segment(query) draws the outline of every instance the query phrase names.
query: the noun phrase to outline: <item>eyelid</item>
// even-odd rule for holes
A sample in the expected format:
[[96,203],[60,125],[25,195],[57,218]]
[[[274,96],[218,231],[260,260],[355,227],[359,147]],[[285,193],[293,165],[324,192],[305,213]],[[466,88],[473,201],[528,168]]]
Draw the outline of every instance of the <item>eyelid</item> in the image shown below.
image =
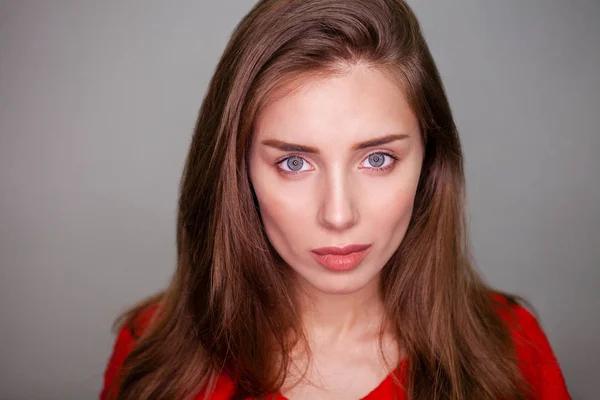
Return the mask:
[[287,154],[276,161],[275,164],[279,164],[284,161],[288,159],[288,158],[297,157],[302,158],[305,162],[306,160],[306,158],[304,156],[299,153],[290,153],[288,154]]
[[[306,158],[306,157],[299,153],[291,153],[281,158],[277,161],[274,163],[277,165],[290,158],[297,157],[302,159],[303,161],[308,162]],[[312,163],[311,164],[312,166]]]
[[[364,157],[362,162],[361,163],[373,154],[382,154],[386,155],[391,158],[393,159],[392,165],[393,165],[399,160],[399,156],[398,156],[391,152],[386,150],[377,150],[371,152]],[[376,168],[368,168],[371,169],[378,169]]]

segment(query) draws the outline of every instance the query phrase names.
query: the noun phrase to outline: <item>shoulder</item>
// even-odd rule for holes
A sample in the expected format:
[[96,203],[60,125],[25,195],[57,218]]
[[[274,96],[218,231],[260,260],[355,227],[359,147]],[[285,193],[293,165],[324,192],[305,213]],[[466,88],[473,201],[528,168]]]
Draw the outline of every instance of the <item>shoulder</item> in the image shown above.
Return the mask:
[[126,315],[118,329],[117,335],[113,345],[113,348],[104,371],[104,381],[100,396],[100,400],[104,400],[108,399],[111,386],[115,381],[123,365],[126,358],[133,349],[137,340],[142,334],[152,320],[156,313],[158,305],[153,305],[147,307],[134,315]]
[[524,378],[531,386],[536,398],[570,399],[560,366],[549,341],[540,323],[533,313],[517,302],[504,296],[498,295],[493,295],[499,313],[509,328],[515,348],[519,368]]
[[[140,337],[141,337],[158,313],[158,304],[154,304],[143,309],[133,315],[126,318],[118,329],[117,335],[113,345],[113,348],[107,363],[104,374],[104,382],[101,391],[100,400],[107,400],[112,397],[112,385],[115,383],[127,357],[131,353]],[[228,399],[234,394],[235,386],[231,378],[226,374],[221,374],[211,385],[211,393],[210,398],[216,400],[223,400]],[[204,394],[200,393],[196,400],[201,400],[205,398]]]

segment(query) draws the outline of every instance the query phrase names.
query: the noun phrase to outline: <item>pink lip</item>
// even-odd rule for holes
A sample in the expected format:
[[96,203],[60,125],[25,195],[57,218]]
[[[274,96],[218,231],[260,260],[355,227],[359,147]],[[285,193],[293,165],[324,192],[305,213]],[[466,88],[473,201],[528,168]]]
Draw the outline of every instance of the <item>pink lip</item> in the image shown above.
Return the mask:
[[368,252],[371,246],[370,244],[366,245],[349,245],[341,248],[337,247],[326,247],[312,250],[311,254],[320,264],[329,269],[337,271],[346,271],[354,268],[362,261]]

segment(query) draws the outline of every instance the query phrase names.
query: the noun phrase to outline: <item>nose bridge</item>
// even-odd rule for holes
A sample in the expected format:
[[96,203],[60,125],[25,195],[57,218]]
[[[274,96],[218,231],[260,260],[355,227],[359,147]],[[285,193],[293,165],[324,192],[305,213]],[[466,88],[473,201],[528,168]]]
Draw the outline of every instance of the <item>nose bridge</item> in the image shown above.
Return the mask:
[[355,224],[358,218],[358,214],[355,205],[356,201],[350,177],[346,170],[341,167],[336,167],[329,170],[323,175],[321,203],[318,218],[320,223],[328,229],[337,230],[347,229]]

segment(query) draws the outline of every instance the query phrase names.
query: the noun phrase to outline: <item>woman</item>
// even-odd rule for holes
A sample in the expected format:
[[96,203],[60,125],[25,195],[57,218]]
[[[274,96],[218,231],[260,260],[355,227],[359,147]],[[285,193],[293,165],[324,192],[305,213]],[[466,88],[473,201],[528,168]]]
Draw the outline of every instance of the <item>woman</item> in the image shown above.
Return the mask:
[[301,399],[464,399],[569,398],[561,371],[546,337],[534,317],[511,296],[492,291],[474,271],[467,246],[464,210],[465,187],[461,147],[442,82],[415,17],[405,2],[398,0],[260,0],[234,32],[212,80],[198,118],[181,185],[178,219],[178,260],[176,274],[167,290],[137,305],[118,320],[119,334],[106,370],[102,399],[242,399],[246,398]]

